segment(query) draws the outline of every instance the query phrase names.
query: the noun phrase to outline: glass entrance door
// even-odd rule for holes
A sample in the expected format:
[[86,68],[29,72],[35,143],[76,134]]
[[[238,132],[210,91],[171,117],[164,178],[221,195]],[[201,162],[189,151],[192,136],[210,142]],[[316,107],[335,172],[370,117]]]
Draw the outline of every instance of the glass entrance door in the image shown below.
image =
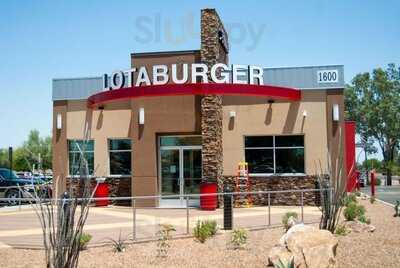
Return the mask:
[[[186,206],[186,201],[182,194],[195,194],[199,193],[202,172],[201,165],[201,137],[197,136],[181,136],[173,137],[169,136],[167,137],[160,137],[160,154],[159,152],[160,160],[160,177],[161,195],[160,206],[169,207],[182,207]],[[199,205],[199,199],[191,197],[189,200],[189,205],[194,206]]]

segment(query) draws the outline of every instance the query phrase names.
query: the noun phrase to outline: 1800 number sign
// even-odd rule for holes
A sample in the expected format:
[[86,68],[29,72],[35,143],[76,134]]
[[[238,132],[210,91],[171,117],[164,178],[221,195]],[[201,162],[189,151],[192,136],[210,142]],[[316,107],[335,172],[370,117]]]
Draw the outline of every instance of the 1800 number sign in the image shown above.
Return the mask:
[[318,83],[333,83],[338,82],[338,70],[322,70],[317,72],[317,79]]

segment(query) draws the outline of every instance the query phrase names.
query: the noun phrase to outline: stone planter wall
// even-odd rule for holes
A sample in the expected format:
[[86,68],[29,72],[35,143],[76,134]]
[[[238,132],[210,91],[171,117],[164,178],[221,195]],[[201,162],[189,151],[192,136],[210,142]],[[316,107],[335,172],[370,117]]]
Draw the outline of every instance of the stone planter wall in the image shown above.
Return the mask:
[[[106,181],[109,185],[109,197],[131,197],[131,178],[125,178],[107,178]],[[66,185],[66,189],[71,191],[73,194],[73,196],[80,196],[83,189],[83,183],[77,179],[67,178]],[[130,200],[118,200],[111,203],[115,205],[121,205],[128,206],[132,205]],[[94,177],[90,180],[91,188],[92,192],[96,184],[96,179]]]
[[[250,177],[251,187],[251,191],[272,191],[289,190],[312,189],[316,189],[316,177],[310,176],[301,176],[295,177],[291,176],[289,177],[276,176],[272,177]],[[301,206],[301,193],[279,193],[279,194],[270,194],[270,201],[271,205],[292,205]],[[316,198],[318,202],[319,193],[313,192],[304,192],[303,197],[304,205],[316,205]],[[252,199],[254,205],[268,205],[268,198],[267,194],[253,194]],[[224,176],[224,180],[219,182],[219,191],[223,191],[223,184],[231,186],[234,191],[235,187],[235,176]]]

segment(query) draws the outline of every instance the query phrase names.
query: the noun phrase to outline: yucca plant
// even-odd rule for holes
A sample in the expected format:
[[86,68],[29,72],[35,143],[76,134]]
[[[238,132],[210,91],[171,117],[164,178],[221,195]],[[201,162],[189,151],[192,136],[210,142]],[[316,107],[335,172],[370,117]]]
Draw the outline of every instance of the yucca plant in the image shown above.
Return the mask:
[[161,228],[157,233],[158,237],[159,237],[157,245],[157,256],[160,257],[167,257],[168,255],[168,251],[170,247],[170,243],[169,242],[172,237],[171,233],[177,230],[172,225],[168,224],[160,224],[160,228]]
[[294,268],[294,259],[292,256],[289,261],[286,263],[285,263],[280,259],[279,259],[277,264],[274,264],[274,267],[277,268]]
[[124,252],[126,248],[126,241],[129,239],[125,237],[122,237],[121,232],[120,230],[118,239],[109,238],[108,241],[110,241],[112,245],[114,253],[115,252]]
[[[50,200],[45,198],[35,191],[33,194],[29,194],[30,202],[34,209],[38,217],[42,229],[43,243],[45,251],[46,268],[76,268],[78,265],[79,256],[82,248],[81,243],[83,237],[86,242],[88,240],[88,236],[84,234],[83,229],[89,213],[89,208],[96,190],[97,185],[91,190],[90,174],[87,160],[85,155],[86,139],[82,146],[78,145],[79,153],[78,159],[73,159],[71,164],[77,169],[72,172],[75,181],[76,179],[81,187],[79,192],[74,191],[72,187],[72,183],[70,183],[69,188],[62,196],[55,196],[56,199]],[[89,137],[86,133],[85,137]],[[56,179],[61,180],[61,178]]]
[[[343,178],[344,171],[343,170],[343,154],[344,154],[342,142],[339,142],[338,149],[338,156],[335,161],[335,168],[332,167],[330,154],[328,151],[328,157],[327,170],[323,171],[321,162],[319,162],[319,172],[317,172],[317,177],[320,187],[320,208],[322,213],[319,227],[334,233],[340,217],[346,192],[346,179]],[[339,128],[339,141],[342,141],[342,135],[341,128]],[[354,166],[353,166],[348,174],[352,174]]]

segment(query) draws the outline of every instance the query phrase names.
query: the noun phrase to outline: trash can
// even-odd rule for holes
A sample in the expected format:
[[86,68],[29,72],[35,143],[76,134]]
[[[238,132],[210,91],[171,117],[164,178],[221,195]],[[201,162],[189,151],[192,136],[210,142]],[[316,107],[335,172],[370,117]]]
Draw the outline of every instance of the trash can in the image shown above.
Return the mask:
[[[96,180],[98,184],[97,188],[95,192],[95,198],[105,198],[109,197],[109,186],[107,182],[106,183],[104,178],[98,178],[100,179],[96,179]],[[107,206],[109,204],[109,200],[107,199],[103,199],[101,200],[96,200],[95,203],[97,207],[103,206]]]
[[[218,202],[217,193],[217,183],[207,182],[203,182],[200,186],[200,195],[201,193],[200,200],[200,206],[201,210],[215,210],[217,207]],[[203,195],[203,194],[209,194],[204,196]],[[214,195],[209,195],[211,194],[216,194]]]

